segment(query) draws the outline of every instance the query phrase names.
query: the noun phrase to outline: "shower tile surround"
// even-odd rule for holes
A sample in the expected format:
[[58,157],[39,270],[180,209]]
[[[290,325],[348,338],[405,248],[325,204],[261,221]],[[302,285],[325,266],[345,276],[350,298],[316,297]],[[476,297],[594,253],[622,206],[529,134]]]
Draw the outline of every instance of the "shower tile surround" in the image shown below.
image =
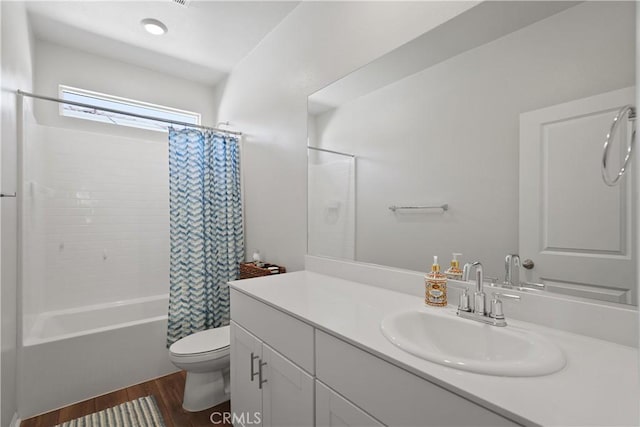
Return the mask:
[[[507,313],[513,327],[523,327],[542,334],[560,346],[567,358],[567,365],[561,371],[548,376],[524,378],[483,375],[456,370],[419,359],[397,348],[381,334],[379,320],[389,313],[423,307],[422,299],[415,295],[422,291],[422,279],[418,274],[368,265],[335,265],[333,260],[308,258],[306,271],[274,277],[232,282],[232,319],[277,350],[287,341],[278,341],[274,331],[271,342],[265,328],[254,323],[254,332],[246,310],[238,309],[247,305],[247,299],[258,305],[265,305],[315,329],[315,368],[303,368],[317,379],[316,386],[323,384],[331,387],[362,410],[384,423],[402,420],[407,425],[414,425],[422,418],[428,423],[430,410],[419,404],[418,400],[430,402],[442,393],[436,391],[415,397],[421,380],[426,380],[424,387],[431,387],[435,384],[452,393],[433,414],[443,426],[455,418],[467,425],[476,415],[478,426],[487,421],[477,410],[461,401],[456,403],[460,396],[503,417],[501,421],[527,425],[638,425],[638,396],[637,348],[596,339],[590,337],[519,321]],[[364,372],[363,369],[383,370],[382,378],[393,379],[393,390],[370,389],[362,378],[376,377],[377,372]],[[635,324],[635,317],[628,315],[617,316],[611,307],[612,321],[621,323],[609,327],[623,326],[630,335],[634,333],[624,319]],[[393,404],[378,404],[395,389],[398,397]],[[357,282],[340,278],[358,272],[362,274]],[[539,314],[551,317],[560,315],[552,308]],[[418,293],[408,288],[412,276]],[[234,295],[239,305],[234,317]],[[339,352],[338,356],[326,352],[331,348]],[[396,373],[391,378],[386,371],[395,369]],[[299,343],[296,355],[305,350]],[[597,315],[596,321],[602,321],[603,316]],[[282,348],[284,354],[292,348]],[[402,418],[392,418],[400,413]]]
[[[27,130],[27,164],[25,182],[26,190],[26,246],[31,256],[26,260],[25,295],[25,315],[166,293],[168,286],[168,270],[169,228],[166,142],[162,143],[32,124]],[[46,163],[38,159],[39,155],[47,159]]]

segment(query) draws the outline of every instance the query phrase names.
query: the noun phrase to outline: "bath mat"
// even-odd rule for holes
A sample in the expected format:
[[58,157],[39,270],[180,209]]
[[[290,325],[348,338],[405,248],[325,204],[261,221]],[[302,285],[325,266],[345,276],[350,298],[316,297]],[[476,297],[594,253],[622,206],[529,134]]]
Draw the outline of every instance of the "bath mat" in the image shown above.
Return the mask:
[[164,421],[153,396],[147,396],[134,400],[97,412],[60,424],[54,427],[165,427]]

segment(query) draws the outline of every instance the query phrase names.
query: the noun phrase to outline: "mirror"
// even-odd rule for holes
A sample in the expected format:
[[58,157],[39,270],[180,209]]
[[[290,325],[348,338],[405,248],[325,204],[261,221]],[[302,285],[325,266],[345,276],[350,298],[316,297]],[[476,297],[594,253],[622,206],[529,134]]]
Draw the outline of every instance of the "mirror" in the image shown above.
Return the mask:
[[[636,304],[636,209],[633,202],[634,176],[638,171],[638,158],[617,187],[605,186],[601,174],[603,142],[620,107],[635,103],[635,2],[513,2],[484,2],[310,96],[309,100],[308,175],[308,253],[427,272],[434,254],[439,256],[441,268],[447,269],[453,252],[462,252],[461,263],[482,261],[486,275],[501,283],[505,280],[505,256],[516,253],[528,268],[515,267],[513,281],[533,289],[616,303]],[[614,177],[621,164],[634,122],[624,115],[613,137],[607,172]]]

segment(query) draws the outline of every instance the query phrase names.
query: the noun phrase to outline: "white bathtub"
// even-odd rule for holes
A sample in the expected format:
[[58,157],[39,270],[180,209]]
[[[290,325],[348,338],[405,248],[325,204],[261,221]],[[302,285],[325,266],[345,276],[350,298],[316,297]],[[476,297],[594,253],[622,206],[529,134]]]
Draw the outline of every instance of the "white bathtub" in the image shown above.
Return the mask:
[[32,326],[24,338],[19,367],[19,414],[22,419],[64,406],[173,372],[177,370],[169,361],[166,343],[168,294],[121,302],[42,313],[33,320]]
[[111,329],[127,327],[137,324],[166,320],[168,307],[168,295],[163,295],[151,297],[135,299],[122,302],[88,306],[64,310],[45,312],[36,317],[30,330],[24,341],[25,346],[100,332]]

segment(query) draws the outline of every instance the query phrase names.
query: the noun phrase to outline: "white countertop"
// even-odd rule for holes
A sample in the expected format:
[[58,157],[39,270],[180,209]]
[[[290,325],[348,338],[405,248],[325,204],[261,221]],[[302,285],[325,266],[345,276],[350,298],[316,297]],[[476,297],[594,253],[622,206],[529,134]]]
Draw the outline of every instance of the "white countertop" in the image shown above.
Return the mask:
[[638,349],[575,334],[508,319],[509,327],[533,330],[552,340],[564,351],[568,364],[559,372],[543,377],[502,377],[477,374],[454,369],[423,360],[403,351],[389,342],[380,332],[380,321],[388,314],[409,310],[448,310],[455,316],[454,307],[442,308],[425,307],[422,298],[307,271],[232,282],[233,288],[279,309],[311,325],[441,386],[520,423],[563,426],[636,426],[640,424],[640,389],[638,371]]

